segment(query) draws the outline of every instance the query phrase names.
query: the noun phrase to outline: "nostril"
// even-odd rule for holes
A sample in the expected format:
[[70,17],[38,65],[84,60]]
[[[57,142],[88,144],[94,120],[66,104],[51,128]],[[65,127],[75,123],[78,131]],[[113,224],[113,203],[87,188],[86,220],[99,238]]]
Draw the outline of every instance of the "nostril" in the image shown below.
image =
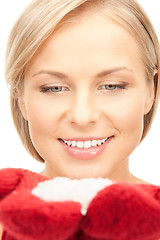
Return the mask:
[[84,127],[85,126],[92,124],[94,124],[99,121],[101,115],[99,111],[87,109],[75,109],[77,110],[72,110],[68,112],[67,117],[67,118],[71,124],[82,126]]

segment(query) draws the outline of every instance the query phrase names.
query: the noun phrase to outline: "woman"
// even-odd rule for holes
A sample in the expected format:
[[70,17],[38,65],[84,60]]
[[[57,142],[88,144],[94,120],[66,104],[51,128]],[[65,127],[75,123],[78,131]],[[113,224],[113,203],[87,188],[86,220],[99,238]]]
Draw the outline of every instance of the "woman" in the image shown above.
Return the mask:
[[135,0],[74,0],[64,1],[34,0],[26,9],[16,23],[10,35],[6,58],[6,79],[10,86],[11,98],[11,106],[14,122],[23,144],[35,159],[44,162],[44,170],[41,174],[50,178],[61,176],[72,178],[102,177],[120,181],[121,180],[134,183],[145,183],[131,174],[128,166],[129,156],[145,137],[149,130],[156,110],[159,97],[159,43],[153,28],[146,14]]
[[6,67],[6,76],[11,92],[11,105],[14,122],[24,145],[34,158],[45,163],[43,174],[50,177],[61,176],[67,176],[72,178],[95,177],[101,176],[113,179],[135,182],[140,181],[129,173],[128,164],[128,157],[146,135],[150,127],[157,104],[159,93],[158,83],[159,63],[159,46],[157,38],[149,20],[138,4],[134,1],[76,1],[34,1],[24,12],[13,28],[10,38],[7,52]]

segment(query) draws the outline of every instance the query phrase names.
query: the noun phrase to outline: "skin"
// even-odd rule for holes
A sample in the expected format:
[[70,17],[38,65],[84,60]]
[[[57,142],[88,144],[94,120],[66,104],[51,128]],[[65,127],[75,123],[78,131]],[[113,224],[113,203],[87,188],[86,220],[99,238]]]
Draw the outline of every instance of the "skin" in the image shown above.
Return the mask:
[[2,237],[2,226],[0,222],[0,240]]
[[[32,142],[39,153],[45,161],[45,167],[42,174],[49,177],[63,176],[72,178],[99,177],[107,177],[113,180],[122,180],[130,182],[144,182],[133,176],[129,171],[128,163],[130,155],[140,142],[143,130],[143,116],[148,113],[153,103],[154,97],[154,89],[153,84],[148,83],[145,76],[145,68],[142,61],[138,45],[134,37],[121,26],[109,18],[100,18],[95,14],[91,14],[77,23],[67,25],[50,36],[40,48],[30,62],[26,70],[23,93],[19,99],[19,104],[24,118],[28,121]],[[98,156],[91,160],[82,160],[73,158],[66,153],[57,138],[67,139],[79,137],[94,137],[102,139],[110,136],[114,136],[103,152]],[[42,92],[43,87],[63,87],[61,92],[55,93],[52,91],[46,92]],[[55,71],[61,73],[55,76],[48,71]],[[123,88],[114,87],[114,85],[122,85]],[[107,74],[101,73],[107,70]]]

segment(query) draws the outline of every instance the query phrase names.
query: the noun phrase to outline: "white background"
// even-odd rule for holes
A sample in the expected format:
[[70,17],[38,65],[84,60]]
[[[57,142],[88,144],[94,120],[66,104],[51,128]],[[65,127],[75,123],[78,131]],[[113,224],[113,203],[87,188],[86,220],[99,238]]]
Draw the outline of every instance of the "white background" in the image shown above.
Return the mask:
[[[29,154],[25,150],[20,141],[12,122],[9,105],[9,95],[7,87],[5,83],[4,74],[4,65],[5,51],[7,39],[10,30],[13,24],[22,10],[31,0],[6,0],[0,2],[0,154],[0,168],[11,167],[15,167],[28,169],[37,172],[41,171],[44,165],[31,158]],[[141,144],[130,157],[130,169],[132,173],[141,178],[151,183],[160,185],[160,138],[159,140],[160,132],[160,105],[159,107],[153,125],[149,134],[145,140]],[[160,0],[139,0],[140,4],[141,4],[148,14],[156,30],[159,40],[160,38],[160,18],[159,14],[160,6]]]

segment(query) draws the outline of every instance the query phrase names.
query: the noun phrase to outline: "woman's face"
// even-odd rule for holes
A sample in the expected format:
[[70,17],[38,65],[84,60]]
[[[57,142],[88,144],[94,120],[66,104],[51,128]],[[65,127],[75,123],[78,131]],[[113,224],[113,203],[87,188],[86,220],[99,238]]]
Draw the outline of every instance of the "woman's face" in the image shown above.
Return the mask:
[[50,177],[63,176],[73,178],[96,177],[108,177],[112,179],[125,179],[129,178],[128,161],[129,156],[139,143],[143,132],[143,117],[151,108],[153,101],[153,87],[148,84],[145,78],[145,73],[144,66],[141,60],[139,49],[135,40],[122,26],[113,21],[109,18],[103,19],[93,15],[80,21],[75,24],[69,24],[58,31],[54,34],[44,43],[30,62],[27,69],[24,82],[24,91],[19,101],[20,107],[25,118],[28,122],[31,138],[36,149],[45,161],[45,165],[44,174]]

